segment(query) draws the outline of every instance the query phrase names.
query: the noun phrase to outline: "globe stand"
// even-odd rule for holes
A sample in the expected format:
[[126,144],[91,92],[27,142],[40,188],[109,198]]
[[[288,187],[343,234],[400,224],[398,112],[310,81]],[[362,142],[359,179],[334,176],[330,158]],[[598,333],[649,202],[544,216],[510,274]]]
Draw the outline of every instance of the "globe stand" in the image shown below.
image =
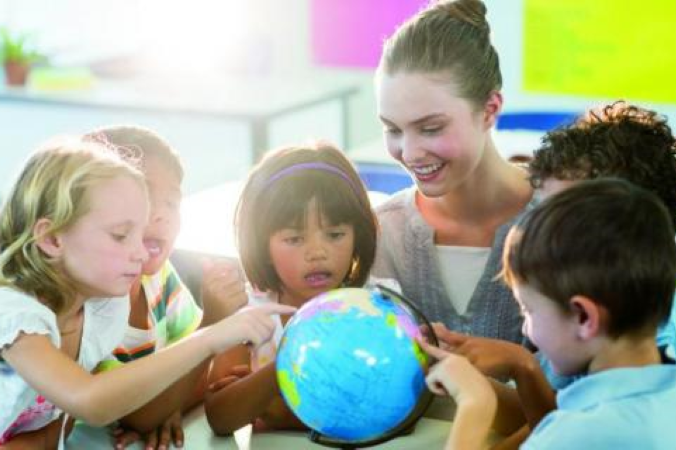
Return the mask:
[[407,436],[414,433],[417,423],[417,417],[409,424],[407,419],[402,425],[409,425],[399,431],[400,426],[396,428],[397,432],[391,432],[380,438],[367,441],[353,442],[343,441],[325,436],[313,430],[309,431],[309,439],[313,442],[324,446],[338,448],[345,450],[353,450],[378,445],[397,437],[402,436]]
[[[434,397],[432,393],[425,387],[417,404],[405,420],[401,422],[398,426],[381,436],[373,439],[361,441],[346,441],[329,437],[313,430],[310,431],[308,436],[311,441],[320,445],[347,450],[354,450],[378,445],[400,436],[404,436],[412,434],[415,430],[418,421],[429,407]],[[393,290],[379,284],[375,286],[380,291],[383,298],[391,299],[395,298],[411,310],[414,315],[426,326],[429,334],[428,338],[431,343],[438,347],[439,343],[438,339],[429,321],[419,309],[407,298]]]

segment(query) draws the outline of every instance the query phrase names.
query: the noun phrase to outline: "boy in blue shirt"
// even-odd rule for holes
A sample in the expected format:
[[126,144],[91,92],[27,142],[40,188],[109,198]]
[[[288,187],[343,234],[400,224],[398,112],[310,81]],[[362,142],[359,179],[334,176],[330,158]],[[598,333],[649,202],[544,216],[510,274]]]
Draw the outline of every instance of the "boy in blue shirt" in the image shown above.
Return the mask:
[[[605,177],[615,177],[627,180],[657,195],[670,213],[672,224],[676,224],[676,140],[665,118],[654,111],[621,101],[618,101],[589,111],[570,125],[548,132],[529,164],[531,182],[542,200],[584,180]],[[555,390],[561,389],[583,374],[573,377],[558,376],[551,369],[551,365],[541,353],[533,354],[523,347],[502,341],[460,335],[435,324],[435,330],[444,345],[453,345],[455,352],[465,356],[486,375],[503,379],[514,379],[518,388],[514,390],[493,384],[504,400],[510,397],[514,407],[509,414],[499,414],[504,419],[496,423],[497,431],[510,436],[501,443],[499,450],[515,449],[528,436],[529,428],[534,428],[544,416],[555,407]],[[672,307],[671,316],[658,328],[657,345],[673,358],[676,341],[676,309]],[[501,402],[504,411],[507,400]]]
[[[557,393],[557,409],[549,413],[533,431],[522,449],[614,448],[671,449],[676,441],[676,432],[671,419],[676,402],[676,365],[659,352],[655,339],[659,325],[665,321],[671,311],[676,277],[676,244],[669,212],[654,195],[625,181],[613,178],[581,182],[544,201],[511,230],[505,247],[503,277],[513,290],[525,317],[524,332],[548,359],[556,373],[563,376],[585,375]],[[495,414],[494,392],[481,373],[461,356],[423,344],[426,350],[441,361],[429,372],[428,383],[434,392],[451,394],[457,401],[458,410],[448,444],[464,448],[478,448],[485,437],[486,426]],[[460,426],[468,416],[476,419],[482,426]]]

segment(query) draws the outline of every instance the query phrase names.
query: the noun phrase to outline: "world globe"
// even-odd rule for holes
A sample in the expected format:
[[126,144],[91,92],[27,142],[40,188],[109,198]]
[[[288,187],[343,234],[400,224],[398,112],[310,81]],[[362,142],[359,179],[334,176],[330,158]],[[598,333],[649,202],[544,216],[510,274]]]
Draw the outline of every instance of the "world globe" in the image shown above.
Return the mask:
[[380,289],[342,288],[324,293],[307,302],[287,324],[279,346],[276,363],[277,377],[282,395],[288,406],[303,423],[317,433],[338,441],[359,443],[381,438],[406,423],[426,391],[425,380],[428,358],[416,341],[421,335],[416,317],[406,305]]

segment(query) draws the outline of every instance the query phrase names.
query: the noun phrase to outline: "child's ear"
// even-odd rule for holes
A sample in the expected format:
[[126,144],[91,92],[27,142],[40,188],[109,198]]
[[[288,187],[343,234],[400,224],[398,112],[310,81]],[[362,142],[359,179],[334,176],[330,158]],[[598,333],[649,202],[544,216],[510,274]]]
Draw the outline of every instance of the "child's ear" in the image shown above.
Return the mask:
[[576,295],[571,298],[569,302],[570,308],[573,314],[573,319],[577,328],[577,336],[581,339],[586,341],[599,335],[605,327],[607,322],[607,313],[606,309],[588,297],[580,295]]
[[500,113],[503,105],[503,101],[502,94],[497,91],[493,91],[490,95],[484,106],[483,113],[483,119],[484,125],[486,129],[490,129],[494,127],[497,121],[498,114]]
[[60,256],[62,247],[59,237],[55,234],[49,231],[52,225],[51,220],[44,218],[40,218],[33,227],[33,235],[37,247],[49,257],[52,258],[56,258]]

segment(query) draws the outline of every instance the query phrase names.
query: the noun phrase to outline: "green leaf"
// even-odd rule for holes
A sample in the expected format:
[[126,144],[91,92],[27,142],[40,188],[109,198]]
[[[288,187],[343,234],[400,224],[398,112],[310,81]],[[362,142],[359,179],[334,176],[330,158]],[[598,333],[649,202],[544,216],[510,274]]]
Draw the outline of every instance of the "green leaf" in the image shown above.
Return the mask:
[[31,64],[43,60],[45,57],[32,46],[29,39],[29,35],[24,33],[12,33],[8,28],[4,27],[0,29],[0,59],[4,62],[10,61]]

